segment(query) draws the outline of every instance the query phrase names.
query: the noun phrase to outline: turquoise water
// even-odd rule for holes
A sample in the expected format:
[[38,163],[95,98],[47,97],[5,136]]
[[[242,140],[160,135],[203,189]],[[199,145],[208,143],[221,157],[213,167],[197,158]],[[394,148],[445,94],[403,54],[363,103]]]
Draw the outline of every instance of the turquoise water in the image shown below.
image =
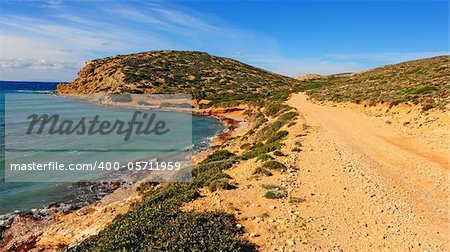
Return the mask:
[[[5,182],[5,159],[4,155],[5,143],[5,137],[8,138],[5,134],[5,125],[4,121],[5,117],[4,110],[0,111],[0,143],[2,151],[0,158],[0,214],[11,212],[15,210],[28,210],[34,208],[39,208],[51,202],[56,202],[67,201],[79,196],[77,191],[73,189],[73,183],[45,183],[29,182],[25,183],[21,182]],[[0,107],[4,108],[5,98],[5,94],[28,93],[33,93],[33,102],[36,107],[45,107],[47,113],[50,114],[56,113],[61,109],[61,105],[57,106],[51,106],[51,104],[64,104],[65,108],[70,110],[73,105],[74,109],[80,107],[79,101],[76,101],[66,98],[59,97],[48,94],[45,90],[50,90],[54,89],[54,84],[36,83],[29,87],[30,83],[8,83],[0,82],[2,87],[0,98]],[[209,117],[199,116],[192,116],[192,141],[194,149],[198,149],[207,147],[211,138],[222,131],[223,127],[217,119]],[[100,115],[113,112],[116,109],[92,105],[85,105],[91,107]],[[21,113],[19,108],[11,111]],[[22,141],[20,138],[13,141]]]

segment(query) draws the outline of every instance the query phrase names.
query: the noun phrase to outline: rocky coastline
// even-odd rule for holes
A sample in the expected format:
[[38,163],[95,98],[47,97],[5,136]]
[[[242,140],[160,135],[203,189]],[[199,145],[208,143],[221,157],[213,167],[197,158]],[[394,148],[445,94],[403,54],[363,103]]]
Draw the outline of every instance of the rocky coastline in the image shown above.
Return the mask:
[[[78,182],[71,185],[76,197],[70,199],[65,201],[48,203],[44,207],[27,210],[17,210],[11,213],[0,215],[0,248],[4,248],[7,250],[17,250],[21,251],[36,247],[45,230],[64,222],[66,217],[75,214],[79,216],[85,216],[89,220],[88,210],[99,203],[107,196],[114,197],[115,192],[119,189],[123,189],[135,192],[138,185],[146,179],[140,178],[129,179],[115,178],[105,180],[89,182]],[[194,163],[211,153],[215,146],[219,145],[227,140],[234,134],[241,131],[248,126],[247,119],[242,113],[248,108],[244,107],[237,107],[234,108],[195,109],[192,113],[196,115],[207,116],[217,118],[225,127],[224,131],[212,139],[209,147],[198,151],[194,154],[193,159]],[[122,198],[117,200],[121,205],[124,201],[131,206],[135,201],[128,201],[125,194]],[[53,246],[49,246],[44,249],[57,249]],[[71,244],[59,244],[64,247]]]

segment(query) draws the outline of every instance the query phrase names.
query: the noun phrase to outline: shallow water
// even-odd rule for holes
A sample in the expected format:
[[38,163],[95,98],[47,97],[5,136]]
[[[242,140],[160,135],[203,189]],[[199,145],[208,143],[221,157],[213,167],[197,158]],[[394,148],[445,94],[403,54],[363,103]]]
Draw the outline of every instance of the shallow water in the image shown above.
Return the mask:
[[[17,210],[28,210],[34,208],[39,208],[51,202],[66,201],[77,197],[76,192],[73,188],[72,183],[31,183],[5,182],[5,163],[4,159],[5,139],[5,110],[0,111],[0,143],[2,151],[0,155],[0,214],[7,213]],[[45,107],[46,112],[49,114],[57,113],[61,106],[50,105],[58,103],[64,104],[65,108],[71,110],[73,105],[74,114],[79,105],[80,101],[76,101],[68,98],[53,96],[48,93],[56,87],[55,83],[40,83],[0,82],[1,87],[0,96],[0,105],[4,109],[5,98],[5,94],[24,93],[33,93],[33,102],[40,108]],[[218,119],[209,117],[192,115],[192,143],[196,150],[207,147],[211,139],[216,135],[223,131],[223,126]],[[98,114],[115,112],[117,109],[92,105],[85,105],[94,108]],[[21,110],[17,108],[15,112],[19,114]],[[17,139],[14,141],[21,141],[24,139]]]

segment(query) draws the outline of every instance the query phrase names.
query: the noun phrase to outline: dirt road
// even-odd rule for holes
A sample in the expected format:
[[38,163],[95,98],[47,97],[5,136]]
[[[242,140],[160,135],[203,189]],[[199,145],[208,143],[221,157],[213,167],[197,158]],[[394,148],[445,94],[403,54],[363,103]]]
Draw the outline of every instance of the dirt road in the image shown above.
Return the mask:
[[290,106],[295,107],[310,127],[309,134],[302,141],[304,151],[299,154],[297,181],[300,185],[293,189],[293,194],[302,195],[307,201],[299,206],[300,214],[312,220],[307,224],[311,231],[307,243],[299,246],[303,248],[330,249],[349,251],[409,250],[450,251],[449,242],[450,233],[449,224],[449,179],[448,150],[422,143],[413,137],[393,131],[384,122],[342,107],[322,106],[308,101],[304,94],[294,94],[288,102]]
[[[254,176],[254,171],[263,164],[256,159],[243,160],[226,172],[231,176],[230,182],[237,187],[232,190],[202,191],[202,197],[183,206],[185,211],[224,211],[235,216],[245,232],[243,238],[257,245],[261,251],[449,251],[449,169],[447,161],[448,150],[442,148],[447,141],[445,132],[448,115],[440,112],[426,115],[416,111],[395,114],[395,119],[401,118],[400,126],[386,123],[384,108],[381,116],[367,116],[368,109],[358,109],[330,103],[324,106],[310,102],[304,94],[294,94],[287,103],[299,112],[298,119],[281,129],[289,132],[280,151],[286,155],[273,157],[288,167],[286,172],[273,172],[273,176]],[[286,189],[289,197],[278,199],[264,198],[264,185],[276,185]],[[248,141],[244,138],[228,143],[228,150],[238,154],[243,152],[241,146]],[[412,121],[406,133],[402,123],[405,118]],[[420,137],[428,130],[433,133],[426,137]],[[412,114],[420,120],[413,121]]]

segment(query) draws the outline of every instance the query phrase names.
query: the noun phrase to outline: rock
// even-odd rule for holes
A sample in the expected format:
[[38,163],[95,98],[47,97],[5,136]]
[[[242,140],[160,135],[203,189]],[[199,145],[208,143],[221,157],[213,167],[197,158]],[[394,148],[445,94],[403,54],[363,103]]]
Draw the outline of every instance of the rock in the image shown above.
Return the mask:
[[58,209],[58,211],[64,213],[64,214],[69,213],[72,209],[73,211],[73,205],[71,204],[61,204],[61,205]]
[[290,239],[286,241],[286,244],[291,247],[293,247],[295,245],[295,241],[292,239]]
[[7,227],[9,227],[13,221],[14,218],[9,218],[11,219],[0,220],[0,226]]
[[338,246],[333,247],[331,250],[330,248],[330,252],[343,252],[343,250]]
[[119,181],[113,181],[109,183],[108,188],[112,190],[114,190],[118,189],[121,185],[122,183]]
[[251,234],[250,232],[250,237],[259,237],[260,235],[256,233],[252,232]]
[[5,215],[0,215],[0,220],[5,220],[12,219],[16,216],[13,214],[3,214]]

